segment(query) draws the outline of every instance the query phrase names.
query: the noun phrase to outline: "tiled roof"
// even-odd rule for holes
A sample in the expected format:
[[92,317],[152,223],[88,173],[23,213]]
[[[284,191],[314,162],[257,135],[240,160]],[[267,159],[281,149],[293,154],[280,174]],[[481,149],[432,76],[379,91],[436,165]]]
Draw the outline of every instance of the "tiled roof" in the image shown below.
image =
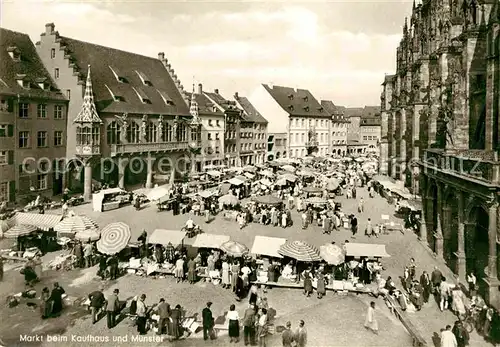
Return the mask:
[[342,113],[347,117],[373,117],[380,114],[380,106],[375,106],[355,107],[351,107],[337,106],[340,112],[344,112]]
[[[54,99],[65,100],[64,95],[57,91],[57,88],[50,75],[44,66],[36,51],[34,44],[26,34],[0,28],[0,81],[4,81],[0,85],[0,93]],[[25,88],[19,85],[16,80],[22,78],[29,88]],[[20,56],[17,61],[9,55],[9,51],[14,52]],[[45,83],[48,88],[42,89],[37,83]]]
[[339,123],[344,122],[349,122],[347,118],[347,117],[344,116],[344,113],[345,107],[339,107],[335,105],[332,101],[328,100],[321,100],[321,104],[325,110],[327,112],[332,115],[332,119],[337,122]]
[[257,123],[262,123],[267,124],[268,122],[258,111],[251,103],[248,99],[248,98],[237,95],[233,96],[243,110],[243,116],[245,120]]
[[[81,72],[86,71],[86,66],[91,65],[93,70],[93,85],[95,101],[98,110],[102,112],[178,115],[189,115],[189,108],[168,71],[161,61],[157,59],[73,39],[61,36],[61,46],[66,46],[66,52]],[[116,101],[117,97],[124,101]],[[140,100],[146,96],[148,100]]]
[[197,93],[186,93],[188,97],[189,101],[194,94],[195,100],[198,104],[198,111],[200,115],[217,115],[222,116],[225,114],[218,108],[213,109],[215,105],[208,99],[205,95]]
[[263,86],[275,100],[289,115],[294,116],[328,117],[329,117],[328,112],[325,112],[321,104],[317,101],[309,90],[303,89],[296,89],[288,87],[272,85],[272,87],[264,83]]
[[231,101],[224,98],[223,96],[216,92],[204,92],[205,96],[214,101],[218,105],[226,111],[231,110],[236,110],[241,111],[237,106],[235,101]]

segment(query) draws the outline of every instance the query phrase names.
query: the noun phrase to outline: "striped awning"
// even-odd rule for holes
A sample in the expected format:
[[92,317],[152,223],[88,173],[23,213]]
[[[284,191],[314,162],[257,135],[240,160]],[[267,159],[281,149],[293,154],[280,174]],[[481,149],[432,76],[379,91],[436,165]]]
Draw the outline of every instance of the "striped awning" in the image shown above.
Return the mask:
[[48,231],[54,228],[62,219],[62,215],[45,214],[31,213],[18,212],[7,222],[11,225],[27,225],[34,226],[41,230]]

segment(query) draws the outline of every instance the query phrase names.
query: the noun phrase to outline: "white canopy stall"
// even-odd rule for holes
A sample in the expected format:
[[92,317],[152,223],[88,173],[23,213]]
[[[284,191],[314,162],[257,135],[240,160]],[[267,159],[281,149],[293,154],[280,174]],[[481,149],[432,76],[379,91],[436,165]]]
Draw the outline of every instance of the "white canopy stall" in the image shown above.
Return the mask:
[[262,236],[255,236],[254,242],[251,251],[252,254],[261,255],[277,258],[284,258],[278,252],[281,246],[286,243],[287,240],[283,238],[272,237]]

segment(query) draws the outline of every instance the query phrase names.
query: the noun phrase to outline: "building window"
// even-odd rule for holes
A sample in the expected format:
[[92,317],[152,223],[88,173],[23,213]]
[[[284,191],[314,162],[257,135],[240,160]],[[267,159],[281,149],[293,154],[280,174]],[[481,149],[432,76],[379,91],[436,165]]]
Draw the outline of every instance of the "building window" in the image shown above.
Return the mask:
[[0,202],[8,201],[9,193],[9,187],[8,182],[1,182],[0,185]]
[[20,132],[19,133],[19,148],[28,148],[29,146],[29,132],[27,131],[22,131]]
[[220,120],[216,120],[216,126],[219,127],[220,125]]
[[149,142],[154,143],[158,142],[157,135],[157,127],[154,123],[150,122],[149,122],[147,130],[147,134],[148,138],[147,138]]
[[363,136],[363,140],[366,141],[367,140],[367,136]]
[[54,59],[56,55],[56,51],[55,48],[52,48],[51,51],[51,59]]
[[127,139],[129,143],[139,143],[140,139],[140,128],[138,124],[134,121],[132,121],[127,130]]
[[183,142],[188,141],[187,134],[187,128],[185,124],[179,124],[177,131],[177,138],[179,142]]
[[120,144],[121,134],[121,127],[116,121],[112,121],[107,127],[107,144]]
[[54,134],[54,146],[61,146],[63,143],[63,132],[61,131],[55,131]]
[[215,135],[215,139],[218,140],[219,140],[219,133],[216,133]]
[[47,105],[43,104],[38,104],[37,107],[37,117],[40,118],[47,118]]
[[54,71],[54,77],[55,79],[59,79],[59,68],[55,68]]
[[63,119],[63,106],[61,105],[55,105],[54,108],[54,119]]
[[47,132],[45,131],[38,131],[37,134],[37,147],[47,147]]
[[209,133],[208,132],[207,137],[208,140],[212,140],[212,135],[213,134]]
[[37,189],[39,190],[43,190],[47,189],[48,174],[40,174],[38,175],[37,176]]
[[211,118],[210,120],[209,118],[208,123],[209,126],[213,126]]
[[92,145],[92,129],[89,127],[77,127],[77,145]]
[[0,165],[7,165],[8,163],[8,151],[0,151]]
[[71,91],[72,90],[68,89],[66,91],[66,97],[68,100],[71,99]]
[[19,118],[28,118],[29,116],[29,104],[27,103],[20,103],[19,106]]
[[173,137],[173,130],[172,126],[168,123],[166,123],[165,127],[166,127],[165,131],[163,136],[164,136],[163,140],[166,142],[171,142]]

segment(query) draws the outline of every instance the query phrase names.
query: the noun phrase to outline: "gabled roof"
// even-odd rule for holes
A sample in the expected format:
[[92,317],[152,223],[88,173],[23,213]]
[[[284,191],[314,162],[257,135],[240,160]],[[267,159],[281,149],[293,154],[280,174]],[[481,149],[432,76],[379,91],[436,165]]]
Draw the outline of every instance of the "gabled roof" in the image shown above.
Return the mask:
[[[94,44],[60,36],[60,43],[62,47],[66,47],[66,52],[80,71],[85,71],[86,66],[91,65],[93,70],[93,87],[96,106],[100,112],[177,115],[189,116],[189,108],[168,71],[161,61],[157,59]],[[143,102],[133,87],[145,94],[150,102]],[[142,76],[147,76],[151,85],[145,84],[142,80]],[[116,101],[111,94],[123,98],[123,101]],[[116,74],[123,82],[118,81]]]
[[248,99],[248,98],[240,96],[236,94],[234,97],[238,104],[243,110],[243,116],[246,121],[248,121],[258,123],[267,124],[268,122],[258,111],[251,103]]
[[345,108],[337,107],[332,101],[328,100],[321,100],[321,104],[325,110],[327,112],[332,116],[332,120],[333,120],[338,123],[345,123],[349,122],[347,118],[345,117],[344,112]]
[[241,111],[237,106],[235,101],[231,101],[225,98],[217,92],[211,92],[213,93],[205,92],[204,91],[204,95],[210,100],[213,100],[218,106],[222,108],[226,111],[237,111],[241,112]]
[[[47,98],[57,100],[65,100],[64,95],[57,91],[57,88],[50,75],[44,66],[36,51],[35,47],[28,35],[6,29],[0,28],[0,80],[4,82],[0,84],[0,93],[24,96]],[[31,84],[29,89],[21,87],[17,81],[19,74],[25,82]],[[15,51],[20,55],[20,59],[17,61],[11,58],[8,51]],[[43,79],[49,88],[45,90],[39,87],[38,84]]]
[[368,117],[373,117],[379,115],[380,115],[381,109],[380,111],[380,106],[375,106],[355,107],[351,107],[337,106],[338,110],[343,113],[346,117],[359,117],[363,118]]
[[190,101],[194,94],[194,96],[196,103],[197,101],[198,107],[198,111],[200,115],[215,115],[222,116],[225,114],[208,99],[205,95],[197,93],[186,93]]
[[323,117],[329,117],[329,113],[325,112],[321,104],[317,101],[309,90],[303,89],[296,89],[288,87],[274,85],[272,87],[266,84],[262,85],[281,107],[291,116],[300,116]]

